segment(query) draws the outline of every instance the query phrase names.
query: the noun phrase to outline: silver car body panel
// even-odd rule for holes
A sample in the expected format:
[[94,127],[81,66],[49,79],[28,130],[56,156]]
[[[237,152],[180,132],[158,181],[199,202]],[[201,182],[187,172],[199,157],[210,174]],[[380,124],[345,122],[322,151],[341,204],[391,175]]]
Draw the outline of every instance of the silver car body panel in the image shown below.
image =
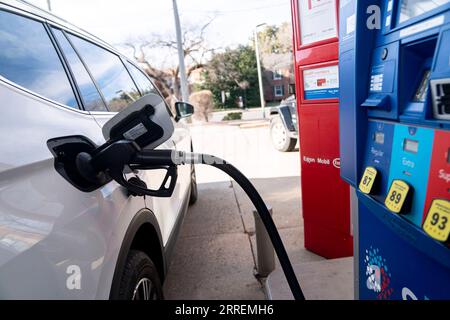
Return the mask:
[[[48,139],[70,135],[84,135],[97,144],[104,143],[101,127],[115,113],[103,112],[92,113],[66,107],[19,86],[0,76],[0,99],[1,103],[0,130],[0,299],[108,299],[120,249],[131,221],[140,211],[147,208],[155,214],[165,247],[189,194],[190,180],[189,166],[180,167],[178,181],[173,197],[161,199],[146,197],[129,197],[125,189],[113,181],[95,192],[85,193],[77,190],[59,175],[54,168],[54,160],[46,144]],[[113,51],[107,44],[62,20],[17,1],[1,0],[0,8],[14,11],[60,25]],[[160,147],[189,151],[191,142],[187,126],[175,122],[175,133],[167,143]],[[138,172],[148,186],[161,181],[157,172]]]

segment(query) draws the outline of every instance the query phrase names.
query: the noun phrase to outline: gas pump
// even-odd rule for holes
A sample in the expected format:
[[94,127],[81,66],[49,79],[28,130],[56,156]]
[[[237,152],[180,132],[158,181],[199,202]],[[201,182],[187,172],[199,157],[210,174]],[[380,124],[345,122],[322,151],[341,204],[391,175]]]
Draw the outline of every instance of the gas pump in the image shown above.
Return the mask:
[[450,299],[450,108],[450,1],[390,0],[371,1],[359,0],[348,0],[340,2],[340,105],[341,177],[357,190],[358,208],[355,224],[355,269],[356,295],[361,299]]
[[302,206],[305,248],[327,258],[338,258],[353,255],[353,243],[351,227],[350,202],[351,195],[349,186],[340,179],[339,133],[339,99],[338,32],[338,18],[339,0],[291,0],[294,43],[294,54],[297,100],[301,162]]

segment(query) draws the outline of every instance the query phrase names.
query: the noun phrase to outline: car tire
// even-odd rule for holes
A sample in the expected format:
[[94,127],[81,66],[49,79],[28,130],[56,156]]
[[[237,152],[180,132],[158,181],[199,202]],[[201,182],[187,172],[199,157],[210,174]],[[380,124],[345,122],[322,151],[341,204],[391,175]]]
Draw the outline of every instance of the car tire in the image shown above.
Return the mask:
[[281,152],[288,152],[293,151],[297,143],[297,139],[289,137],[286,129],[280,117],[281,116],[275,116],[271,121],[270,131],[272,143],[275,149]]
[[190,192],[189,205],[191,205],[195,204],[198,198],[198,190],[197,186],[196,177],[195,167],[193,164],[191,167],[191,183]]
[[128,255],[124,270],[121,279],[118,300],[164,300],[161,282],[156,266],[148,256],[148,255],[141,251],[135,250],[131,250]]

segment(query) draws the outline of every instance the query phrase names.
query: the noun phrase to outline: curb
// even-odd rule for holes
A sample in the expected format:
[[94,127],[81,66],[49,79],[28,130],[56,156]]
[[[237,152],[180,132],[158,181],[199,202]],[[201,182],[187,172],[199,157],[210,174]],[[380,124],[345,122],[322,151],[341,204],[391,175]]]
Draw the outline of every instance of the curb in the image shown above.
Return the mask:
[[239,127],[243,129],[255,128],[262,127],[268,127],[270,123],[269,121],[260,121],[262,122],[252,123],[247,123],[239,124]]

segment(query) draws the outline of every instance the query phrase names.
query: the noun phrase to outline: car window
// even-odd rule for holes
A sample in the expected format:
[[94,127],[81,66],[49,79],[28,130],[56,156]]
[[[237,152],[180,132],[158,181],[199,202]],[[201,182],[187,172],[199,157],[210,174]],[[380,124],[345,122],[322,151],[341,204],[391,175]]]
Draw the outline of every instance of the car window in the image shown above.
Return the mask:
[[118,56],[92,43],[70,34],[68,34],[71,41],[87,66],[98,85],[106,101],[109,111],[118,112],[125,108],[131,102],[139,98],[139,92],[122,62]]
[[150,93],[154,93],[159,94],[152,83],[151,82],[143,73],[143,72],[136,67],[132,64],[130,62],[126,61],[126,63],[127,67],[136,83],[142,95],[145,95]]
[[62,63],[48,34],[43,24],[39,22],[14,14],[0,10],[0,75],[16,83],[25,88],[70,107],[78,108],[78,103],[68,77]]
[[67,61],[73,74],[83,101],[84,106],[86,111],[108,111],[101,96],[95,86],[93,81],[79,57],[61,30],[51,28]]

